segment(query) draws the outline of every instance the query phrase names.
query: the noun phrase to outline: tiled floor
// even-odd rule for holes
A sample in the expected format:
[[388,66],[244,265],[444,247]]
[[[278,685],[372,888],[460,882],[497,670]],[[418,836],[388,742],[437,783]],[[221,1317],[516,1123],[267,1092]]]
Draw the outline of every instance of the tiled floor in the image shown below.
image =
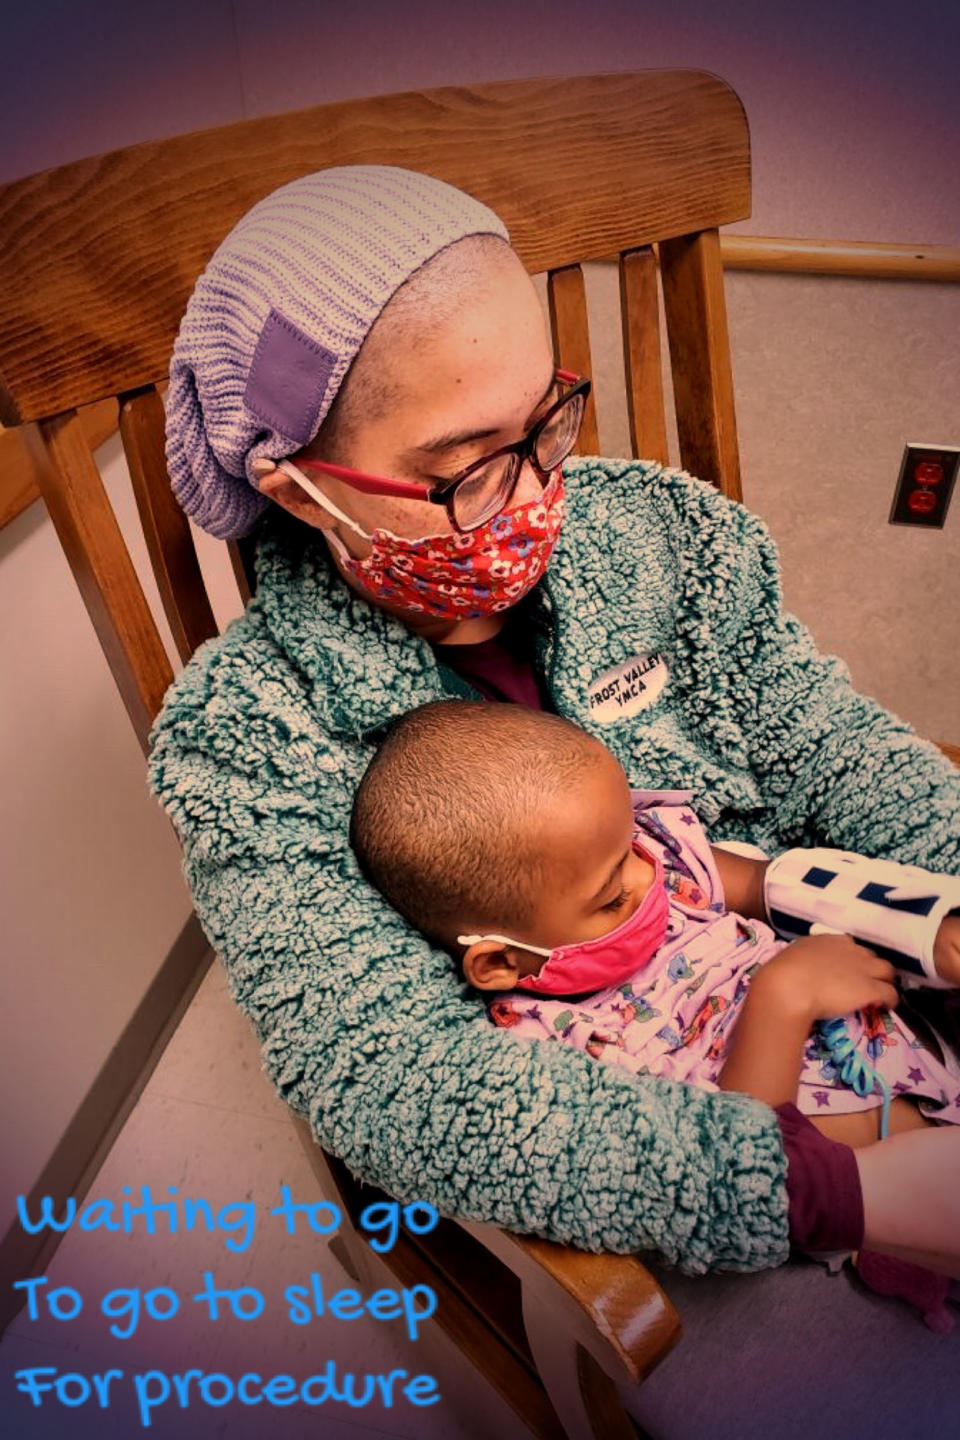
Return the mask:
[[[149,1433],[161,1440],[209,1440],[228,1435],[233,1439],[366,1440],[387,1436],[413,1440],[525,1440],[528,1432],[436,1327],[427,1322],[415,1345],[408,1340],[402,1322],[322,1317],[304,1325],[291,1324],[283,1297],[287,1285],[308,1285],[312,1272],[320,1275],[324,1296],[353,1285],[322,1238],[309,1234],[287,1235],[284,1223],[270,1214],[285,1183],[297,1201],[317,1201],[317,1184],[284,1107],[260,1070],[257,1046],[248,1024],[229,999],[221,968],[213,966],[85,1200],[109,1198],[119,1207],[128,1186],[135,1204],[148,1184],[155,1202],[166,1200],[173,1185],[178,1199],[205,1197],[217,1213],[225,1205],[251,1200],[256,1206],[253,1242],[240,1254],[224,1245],[231,1232],[168,1233],[163,1219],[153,1235],[144,1234],[141,1221],[133,1234],[71,1228],[47,1269],[48,1289],[71,1286],[85,1298],[83,1312],[73,1320],[55,1320],[45,1311],[34,1321],[22,1310],[0,1347],[5,1377],[22,1368],[52,1366],[61,1374],[123,1372],[112,1384],[108,1408],[98,1408],[95,1396],[70,1408],[48,1395],[37,1409],[26,1395],[5,1396],[2,1430],[6,1440],[124,1439]],[[142,1425],[134,1378],[151,1370],[179,1375],[191,1368],[211,1373],[309,1376],[332,1359],[339,1375],[387,1374],[396,1369],[435,1376],[442,1399],[430,1406],[416,1406],[401,1397],[388,1409],[379,1399],[357,1408],[335,1401],[313,1407],[203,1403],[191,1388],[186,1408],[179,1407],[175,1390],[151,1411],[149,1430]],[[143,1316],[130,1339],[113,1338],[107,1327],[129,1328],[129,1319],[100,1314],[100,1297],[117,1288],[167,1287],[178,1295],[181,1308],[171,1322]],[[192,1302],[210,1270],[219,1288],[255,1287],[264,1297],[264,1312],[257,1320],[209,1319],[207,1304]],[[76,1380],[63,1391],[69,1401],[82,1393]],[[207,1391],[216,1402],[223,1393],[214,1383]]]

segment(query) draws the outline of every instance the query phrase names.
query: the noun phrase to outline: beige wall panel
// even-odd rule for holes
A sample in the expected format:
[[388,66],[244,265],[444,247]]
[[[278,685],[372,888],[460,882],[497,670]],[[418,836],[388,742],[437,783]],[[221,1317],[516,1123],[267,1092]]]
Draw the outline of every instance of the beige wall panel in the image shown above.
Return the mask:
[[[960,486],[942,530],[890,526],[887,520],[906,441],[960,445],[960,290],[958,286],[737,272],[725,276],[745,503],[768,523],[781,555],[785,603],[812,631],[821,650],[842,655],[857,685],[932,738],[960,741],[960,651],[955,640],[960,617]],[[619,299],[615,266],[587,266],[601,443],[606,454],[630,453],[619,338]],[[675,427],[668,422],[671,461],[679,464]]]
[[0,711],[0,778],[5,823],[0,831],[0,868],[3,878],[3,984],[5,1017],[0,1055],[0,1085],[5,1098],[2,1146],[4,1197],[30,1186],[190,914],[175,837],[164,815],[147,794],[143,757],[73,578],[40,501],[0,533],[0,605],[7,619],[0,631]]

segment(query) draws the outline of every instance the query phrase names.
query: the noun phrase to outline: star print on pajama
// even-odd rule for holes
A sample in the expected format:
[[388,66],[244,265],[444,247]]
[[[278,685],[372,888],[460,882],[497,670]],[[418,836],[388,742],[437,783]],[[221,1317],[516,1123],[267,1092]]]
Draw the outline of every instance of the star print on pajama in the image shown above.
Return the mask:
[[[552,1039],[574,1044],[595,1058],[640,1073],[662,1075],[715,1091],[731,1035],[756,971],[785,947],[767,925],[726,912],[721,881],[705,834],[685,792],[633,792],[636,836],[662,860],[670,912],[666,938],[658,953],[622,985],[577,998],[554,1000],[511,992],[497,996],[490,1017],[520,1039]],[[953,1056],[939,1057],[927,1049],[896,1012],[869,1007],[846,1018],[847,1031],[858,1053],[882,1074],[894,1094],[915,1096],[921,1112],[940,1122],[960,1124],[960,1067]],[[805,1045],[796,1104],[803,1114],[847,1113],[879,1107],[882,1097],[876,1090],[862,1096],[842,1081],[829,1051],[815,1030]]]

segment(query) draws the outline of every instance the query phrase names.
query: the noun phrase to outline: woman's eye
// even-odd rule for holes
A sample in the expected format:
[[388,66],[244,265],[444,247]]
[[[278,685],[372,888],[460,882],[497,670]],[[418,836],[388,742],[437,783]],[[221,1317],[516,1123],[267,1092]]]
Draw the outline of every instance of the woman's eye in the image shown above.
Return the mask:
[[619,895],[613,901],[609,902],[600,908],[604,911],[615,911],[620,909],[626,902],[629,897],[629,891],[626,889],[622,889]]
[[430,473],[425,473],[424,478],[437,488],[448,486],[462,474],[464,469],[468,468],[468,461],[465,460],[464,463],[453,468],[449,474],[445,475]]

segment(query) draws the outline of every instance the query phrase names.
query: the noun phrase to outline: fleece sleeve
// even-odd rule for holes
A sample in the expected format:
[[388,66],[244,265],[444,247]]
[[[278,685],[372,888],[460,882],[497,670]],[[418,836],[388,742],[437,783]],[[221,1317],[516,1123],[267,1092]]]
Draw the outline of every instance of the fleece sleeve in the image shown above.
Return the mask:
[[921,865],[952,874],[960,872],[960,775],[932,742],[918,738],[910,726],[852,688],[847,668],[835,658],[819,655],[806,628],[782,609],[777,553],[764,524],[741,507],[700,486],[687,494],[681,557],[683,608],[681,640],[693,680],[687,702],[702,731],[729,761],[753,771],[783,844],[824,844]]
[[688,1273],[757,1269],[782,1263],[788,1254],[788,1204],[783,1147],[775,1113],[745,1096],[704,1092],[601,1065],[568,1045],[519,1042],[494,1026],[452,974],[450,960],[411,932],[360,876],[345,837],[351,783],[312,764],[300,787],[279,780],[275,768],[240,769],[237,745],[186,746],[177,739],[176,704],[172,701],[154,731],[150,779],[176,827],[184,850],[184,871],[204,930],[227,970],[233,996],[256,1024],[266,1070],[286,1101],[307,1117],[319,1142],[361,1177],[402,1200],[427,1199],[443,1213],[488,1222],[592,1250],[656,1252]]

